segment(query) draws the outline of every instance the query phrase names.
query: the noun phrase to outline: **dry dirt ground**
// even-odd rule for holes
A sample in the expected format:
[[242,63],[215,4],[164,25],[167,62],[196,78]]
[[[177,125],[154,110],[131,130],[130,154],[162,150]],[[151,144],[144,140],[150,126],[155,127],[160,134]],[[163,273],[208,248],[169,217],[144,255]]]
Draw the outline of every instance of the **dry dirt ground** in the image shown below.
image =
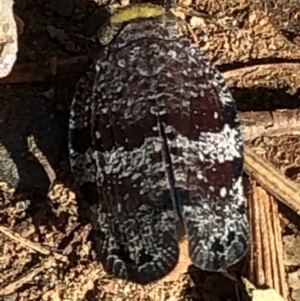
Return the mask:
[[[74,91],[75,84],[99,49],[96,33],[108,14],[99,2],[88,0],[16,0],[15,13],[24,22],[24,30],[19,39],[19,52],[14,76],[1,80],[0,91],[0,224],[12,232],[0,233],[0,301],[25,300],[44,301],[73,300],[208,300],[247,300],[242,290],[237,294],[235,282],[219,274],[204,273],[192,267],[180,267],[180,276],[144,287],[109,278],[95,258],[95,252],[89,234],[88,207],[76,197],[72,176],[69,169],[67,146],[67,128],[70,104]],[[187,19],[190,25],[190,35],[227,76],[240,111],[274,110],[285,108],[294,109],[300,107],[299,92],[299,75],[300,53],[295,32],[279,31],[278,23],[267,18],[267,11],[254,2],[221,0],[211,1],[197,1],[183,3],[187,6],[178,13]],[[287,175],[296,181],[300,169],[294,149],[299,141],[299,135],[260,145],[269,152],[292,154],[288,156],[271,156]],[[300,286],[292,284],[300,282],[299,273],[300,259],[289,254],[291,276],[289,287],[292,291],[294,300],[300,300]],[[295,238],[299,228],[299,222],[296,217],[286,234],[284,241],[295,254],[300,244]]]

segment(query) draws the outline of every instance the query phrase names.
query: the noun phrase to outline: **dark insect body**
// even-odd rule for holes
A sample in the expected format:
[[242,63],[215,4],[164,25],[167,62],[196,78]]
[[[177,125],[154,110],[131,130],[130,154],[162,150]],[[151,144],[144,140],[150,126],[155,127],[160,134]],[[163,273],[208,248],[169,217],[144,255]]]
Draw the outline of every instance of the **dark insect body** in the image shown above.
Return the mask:
[[[188,238],[190,257],[196,266],[208,271],[222,271],[238,261],[247,253],[249,244],[249,228],[245,210],[245,200],[242,180],[243,158],[243,144],[234,101],[222,76],[209,61],[190,40],[179,33],[178,26],[181,21],[163,13],[155,5],[137,5],[132,8],[125,8],[111,20],[111,26],[117,29],[95,63],[84,78],[80,80],[71,108],[69,145],[71,166],[78,184],[94,183],[97,188],[97,204],[93,207],[96,218],[95,227],[102,233],[97,245],[104,258],[104,269],[115,276],[146,284],[161,278],[171,271],[178,261],[179,250],[175,224],[179,217],[183,220]],[[148,17],[146,9],[153,10]],[[136,10],[141,18],[136,18]]]

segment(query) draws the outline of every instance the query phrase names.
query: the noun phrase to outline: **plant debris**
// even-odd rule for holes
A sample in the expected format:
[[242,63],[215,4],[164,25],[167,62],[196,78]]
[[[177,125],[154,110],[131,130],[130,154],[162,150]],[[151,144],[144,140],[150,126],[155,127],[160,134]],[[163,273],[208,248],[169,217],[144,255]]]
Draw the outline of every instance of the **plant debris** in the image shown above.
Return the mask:
[[[220,274],[203,272],[190,265],[184,237],[180,243],[181,257],[175,270],[159,282],[146,286],[141,286],[112,278],[106,274],[96,258],[93,242],[93,231],[89,224],[90,210],[77,192],[70,171],[67,149],[67,132],[70,103],[73,97],[75,84],[98,53],[97,32],[110,12],[129,1],[57,0],[16,0],[13,7],[13,1],[2,0],[0,4],[0,210],[0,299],[6,300],[143,300],[147,301],[212,300],[300,300],[299,280],[300,266],[298,234],[300,229],[299,215],[300,155],[299,110],[300,106],[299,91],[300,48],[297,43],[298,29],[297,2],[279,1],[274,8],[269,1],[227,0],[181,1],[182,6],[175,10],[176,14],[189,22],[186,32],[222,71],[236,100],[246,142],[245,171],[252,176],[246,181],[249,185],[249,211],[255,243],[247,260],[229,270],[229,278]],[[269,289],[257,289],[261,285],[269,285]]]

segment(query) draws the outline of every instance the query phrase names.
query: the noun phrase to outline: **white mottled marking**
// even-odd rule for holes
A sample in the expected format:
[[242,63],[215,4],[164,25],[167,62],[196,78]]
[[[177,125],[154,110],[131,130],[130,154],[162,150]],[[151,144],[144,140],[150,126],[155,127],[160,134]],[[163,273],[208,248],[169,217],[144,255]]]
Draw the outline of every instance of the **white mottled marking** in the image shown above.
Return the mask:
[[220,196],[221,198],[225,198],[227,195],[227,191],[226,187],[222,187],[220,190]]

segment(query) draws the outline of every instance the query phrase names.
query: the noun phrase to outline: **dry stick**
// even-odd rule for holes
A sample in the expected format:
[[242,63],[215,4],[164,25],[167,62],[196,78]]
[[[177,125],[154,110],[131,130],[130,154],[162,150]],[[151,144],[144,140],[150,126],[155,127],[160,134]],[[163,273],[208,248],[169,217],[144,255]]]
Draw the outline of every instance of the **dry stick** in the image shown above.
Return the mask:
[[53,255],[53,257],[57,259],[65,262],[67,261],[67,257],[65,256],[52,251],[40,245],[25,238],[18,234],[3,226],[0,226],[0,232],[1,232],[8,237],[18,242],[22,245],[44,255]]
[[[246,173],[254,179],[264,188],[275,197],[293,210],[298,214],[300,214],[300,186],[287,178],[267,161],[258,155],[249,147],[245,145],[244,156],[244,169]],[[252,112],[240,113],[239,116],[242,124],[243,136],[246,141],[251,140],[262,135],[269,135],[300,134],[300,112],[299,108],[294,110],[281,110],[272,112],[272,116],[269,112]]]
[[28,271],[25,273],[18,279],[1,288],[0,289],[0,296],[10,295],[10,294],[14,293],[21,287],[25,284],[33,280],[35,276],[44,271],[49,265],[50,267],[51,260],[53,263],[54,258],[52,257],[48,258],[43,259],[41,263],[39,263],[34,266]]
[[[68,257],[51,251],[44,247],[27,239],[22,237],[17,233],[12,232],[11,230],[5,227],[0,226],[0,231],[8,237],[31,249],[44,255],[50,255],[43,259],[41,263],[37,264],[28,271],[21,276],[18,280],[12,282],[7,285],[0,288],[0,296],[11,294],[26,283],[30,282],[35,276],[46,269],[52,265],[53,261],[58,260],[66,262]],[[73,239],[69,244],[64,250],[67,256],[70,252],[71,248],[71,244],[77,242]],[[83,228],[83,240],[85,240],[87,235],[89,234],[85,232],[90,230],[90,226],[88,225]]]
[[[282,63],[264,64],[256,65],[239,68],[232,70],[226,71],[222,73],[227,83],[232,87],[250,88],[253,87],[253,83],[259,83],[260,86],[274,87],[273,82],[279,83],[282,82],[296,91],[299,83],[300,73],[300,62],[288,62],[289,59],[295,60],[295,59],[299,60],[300,54],[298,50],[298,53],[283,54],[283,57],[288,61]],[[50,79],[65,78],[69,78],[71,73],[84,72],[87,68],[89,64],[89,57],[85,55],[78,55],[66,59],[62,59],[54,57],[47,60],[33,63],[16,64],[13,68],[12,72],[6,77],[0,79],[0,84],[28,83],[48,81]],[[196,44],[199,40],[191,27],[189,25],[188,29],[191,33],[193,39]]]
[[[256,244],[255,243],[251,243],[249,253],[248,251],[246,262],[250,263],[248,265],[244,265],[242,273],[242,275],[247,275],[249,280],[253,283],[255,283],[256,279],[256,274],[254,273],[258,270],[254,268],[254,267],[253,263],[258,260],[255,256],[260,253],[256,252],[257,248]],[[249,190],[247,193],[247,206],[248,220],[251,221],[255,220],[255,212],[256,206],[253,205],[255,204],[254,197],[254,193],[255,193],[253,189],[251,189],[251,193]],[[256,231],[257,223],[250,223],[252,238],[252,242],[255,242],[257,236]],[[253,188],[253,183],[252,186]]]
[[[271,88],[273,89],[277,87],[281,84],[286,87],[288,87],[292,92],[296,93],[300,83],[299,80],[300,74],[299,51],[296,58],[298,61],[289,62],[287,59],[287,62],[267,64],[254,65],[235,69],[227,71],[222,73],[226,81],[230,87],[243,88],[254,88],[258,86],[261,87]],[[290,59],[293,59],[291,56]]]
[[272,257],[271,253],[275,252],[271,248],[270,242],[271,238],[269,237],[274,234],[269,227],[268,221],[270,217],[270,203],[269,196],[266,190],[261,187],[256,187],[259,192],[259,200],[263,203],[261,208],[260,215],[260,228],[262,240],[263,264],[264,268],[265,280],[264,284],[275,289],[274,284],[273,274],[272,267],[273,269],[272,262]]
[[[16,65],[11,74],[7,77],[0,79],[0,84],[6,84],[34,82],[46,81],[55,78],[63,78],[70,77],[70,71],[75,70],[79,73],[84,71],[88,67],[89,61],[88,56],[75,56],[68,59],[58,59],[54,58],[46,61],[35,63],[28,63]],[[250,140],[265,133],[280,135],[281,134],[290,133],[300,134],[300,110],[281,110],[272,112],[272,116],[267,112],[248,112],[238,113],[242,124],[246,127],[244,133],[244,140]],[[287,75],[293,74],[293,78],[300,78],[300,64],[292,63],[284,63],[280,64],[274,64],[253,66],[225,72],[223,74],[230,86],[235,86],[244,87],[248,85],[240,81],[245,77],[255,77],[261,83],[265,83],[265,68],[272,70],[272,75],[280,66],[280,70],[284,70]],[[190,32],[194,36],[192,29],[189,27]],[[294,75],[299,73],[299,77]],[[194,41],[197,42],[196,36]],[[269,127],[271,123],[273,126]]]
[[286,109],[282,110],[278,110],[271,112],[266,111],[256,112],[243,112],[238,114],[243,130],[243,137],[245,141],[249,141],[254,139],[263,135],[274,136],[279,136],[287,134],[300,135],[300,109],[295,109],[289,110]]
[[37,160],[40,163],[44,169],[46,173],[51,184],[52,186],[56,178],[56,174],[49,162],[38,147],[36,143],[33,135],[31,135],[27,137],[27,141],[29,150]]
[[249,146],[245,146],[244,153],[244,169],[247,174],[254,179],[264,188],[275,197],[297,213],[300,216],[300,197],[299,193],[300,189],[300,186],[295,183],[287,178],[276,169],[269,163],[261,157],[255,153]]
[[[253,256],[256,256],[251,263],[252,266],[254,271],[256,271],[256,278],[254,282],[258,282],[257,281],[259,278],[263,284],[265,280],[264,270],[262,269],[264,260],[263,258],[262,243],[261,245],[262,238],[260,226],[260,223],[251,223],[252,227],[253,239],[254,242],[258,242],[253,246]],[[253,183],[252,187],[253,187],[252,195],[250,199],[251,203],[250,205],[253,209],[253,220],[255,221],[259,221],[260,217],[260,211],[261,205],[256,201],[259,200],[258,190],[256,188],[256,183]],[[257,268],[253,267],[253,263],[257,262]]]
[[[279,276],[279,266],[283,265],[283,262],[277,262],[278,255],[276,245],[278,243],[279,239],[276,235],[275,230],[273,223],[274,216],[272,215],[276,214],[276,218],[279,219],[279,217],[278,212],[274,211],[273,210],[273,203],[275,202],[277,203],[273,196],[269,195],[265,190],[266,199],[268,203],[268,211],[265,213],[270,215],[268,216],[272,218],[267,218],[267,224],[269,236],[269,247],[271,251],[270,254],[271,268],[271,272],[272,276],[273,286],[272,286],[277,292],[282,293],[280,288],[281,284]],[[282,243],[280,240],[281,245],[282,247]]]
[[279,282],[281,284],[280,291],[282,292],[282,296],[287,300],[289,295],[289,288],[286,279],[286,277],[284,265],[280,260],[284,258],[284,253],[283,248],[282,237],[281,228],[278,216],[278,205],[276,201],[274,200],[271,204],[272,221],[271,222],[274,228],[274,231],[277,243],[275,244],[276,252],[277,255],[275,259],[277,261]]
[[284,278],[282,278],[282,271],[284,271],[284,264],[283,247],[280,223],[279,224],[278,204],[273,196],[269,195],[269,214],[271,218],[268,221],[268,226],[270,230],[271,235],[270,240],[271,255],[272,269],[273,275],[272,277],[274,284],[273,288],[278,292],[285,297],[287,297],[285,287],[287,286]]
[[39,62],[35,63],[27,63],[15,65],[11,73],[6,77],[0,79],[0,84],[32,83],[35,82],[44,82],[53,79],[64,78],[68,78],[76,72],[77,73],[83,72],[87,69],[89,62],[88,56],[80,55],[81,56],[76,56],[66,59],[62,59],[52,58],[46,61]]
[[[75,69],[77,73],[84,72],[88,66],[89,62],[88,56],[75,56],[68,59],[58,59],[54,58],[46,61],[35,63],[28,63],[16,65],[11,74],[7,77],[0,79],[0,84],[8,84],[46,81],[54,78],[56,79],[70,77],[70,71]],[[300,134],[300,110],[281,110],[273,112],[271,116],[269,112],[248,112],[238,113],[242,124],[246,127],[244,133],[244,140],[250,140],[265,133],[273,134],[274,133],[278,135],[288,133]],[[268,70],[273,77],[276,70],[280,70],[286,74],[286,78],[291,78],[296,79],[300,78],[300,63],[283,63],[281,64],[273,64],[254,66],[242,68],[235,70],[224,72],[223,75],[230,86],[246,87],[248,82],[253,82],[254,79],[261,84],[265,84],[265,71]],[[197,42],[197,38],[189,26],[190,33],[194,36],[195,42]],[[244,80],[249,76],[252,80]],[[291,87],[297,86],[292,82]],[[281,74],[277,74],[276,78]]]
[[251,181],[252,193],[248,199],[251,217],[252,237],[251,252],[249,256],[252,256],[248,267],[250,272],[250,277],[253,283],[260,285],[266,285],[276,290],[278,293],[286,298],[289,294],[289,289],[285,277],[283,258],[283,250],[281,232],[279,221],[277,203],[274,197],[267,192],[253,180]]

